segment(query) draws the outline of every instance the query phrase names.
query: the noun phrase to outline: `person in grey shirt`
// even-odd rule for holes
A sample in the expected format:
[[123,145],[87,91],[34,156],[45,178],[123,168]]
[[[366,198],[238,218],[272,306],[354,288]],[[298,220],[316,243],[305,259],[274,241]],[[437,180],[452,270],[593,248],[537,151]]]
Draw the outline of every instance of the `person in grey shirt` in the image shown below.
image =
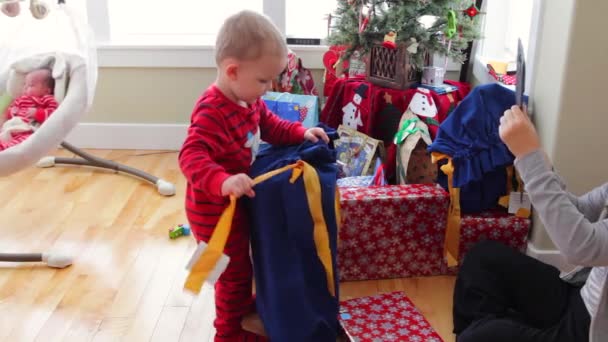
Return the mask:
[[500,118],[499,136],[515,157],[515,166],[520,174],[532,204],[552,240],[569,263],[575,265],[592,267],[588,277],[579,285],[561,279],[559,270],[495,241],[483,241],[474,246],[465,257],[456,281],[453,312],[454,330],[458,342],[494,341],[575,342],[582,341],[601,342],[608,341],[608,287],[606,283],[608,270],[608,220],[604,219],[608,193],[608,184],[601,185],[580,198],[568,192],[563,182],[554,170],[549,159],[542,149],[538,135],[529,117],[515,105]]

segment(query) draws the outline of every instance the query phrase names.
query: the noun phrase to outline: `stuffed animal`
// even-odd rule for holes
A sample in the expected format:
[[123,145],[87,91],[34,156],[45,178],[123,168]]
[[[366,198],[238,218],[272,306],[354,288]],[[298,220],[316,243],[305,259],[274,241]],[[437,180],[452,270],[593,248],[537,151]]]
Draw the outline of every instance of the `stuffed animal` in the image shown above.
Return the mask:
[[[46,1],[42,0],[30,0],[30,11],[33,17],[37,19],[41,19],[45,18],[48,14],[50,10],[50,6]],[[20,2],[24,0],[0,0],[2,3],[0,10],[6,15],[10,17],[15,17],[20,14]]]

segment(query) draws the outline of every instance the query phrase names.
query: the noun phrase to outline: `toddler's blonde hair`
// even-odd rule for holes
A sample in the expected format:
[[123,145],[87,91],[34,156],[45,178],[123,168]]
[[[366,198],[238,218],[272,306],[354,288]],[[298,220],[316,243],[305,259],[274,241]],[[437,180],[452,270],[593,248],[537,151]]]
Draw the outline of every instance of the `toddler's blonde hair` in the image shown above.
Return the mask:
[[287,54],[287,47],[283,36],[269,18],[261,14],[248,10],[244,10],[227,18],[218,33],[216,41],[215,52],[216,63],[219,66],[221,62],[227,58],[233,58],[244,61],[249,60],[254,60],[260,57],[264,54],[269,54],[277,56],[282,56]]

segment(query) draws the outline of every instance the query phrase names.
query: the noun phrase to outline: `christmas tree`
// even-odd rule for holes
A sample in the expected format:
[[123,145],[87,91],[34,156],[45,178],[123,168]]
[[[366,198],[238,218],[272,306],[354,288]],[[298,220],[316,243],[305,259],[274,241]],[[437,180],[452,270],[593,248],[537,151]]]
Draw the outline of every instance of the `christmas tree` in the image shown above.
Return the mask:
[[415,66],[419,69],[423,68],[426,53],[437,53],[443,56],[447,56],[459,62],[463,62],[465,58],[463,51],[472,40],[479,38],[479,12],[475,5],[474,0],[338,0],[338,7],[333,18],[337,19],[333,22],[329,42],[333,45],[342,45],[349,46],[344,57],[348,58],[356,49],[365,53],[369,51],[374,43],[383,43],[387,34],[391,34],[396,44],[402,43],[407,45]]

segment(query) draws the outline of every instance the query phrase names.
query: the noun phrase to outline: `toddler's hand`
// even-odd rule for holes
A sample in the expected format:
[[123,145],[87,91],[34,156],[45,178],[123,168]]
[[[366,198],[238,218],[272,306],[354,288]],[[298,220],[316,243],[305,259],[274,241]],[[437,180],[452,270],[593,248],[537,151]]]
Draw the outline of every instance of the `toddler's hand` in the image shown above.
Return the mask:
[[305,139],[314,143],[318,142],[319,139],[322,139],[325,143],[329,143],[329,138],[325,131],[321,128],[317,127],[314,127],[309,129],[305,132],[304,137]]
[[251,178],[245,174],[237,174],[230,177],[226,179],[222,185],[221,191],[223,196],[233,195],[238,198],[244,195],[251,197],[255,196],[253,189],[253,182]]

